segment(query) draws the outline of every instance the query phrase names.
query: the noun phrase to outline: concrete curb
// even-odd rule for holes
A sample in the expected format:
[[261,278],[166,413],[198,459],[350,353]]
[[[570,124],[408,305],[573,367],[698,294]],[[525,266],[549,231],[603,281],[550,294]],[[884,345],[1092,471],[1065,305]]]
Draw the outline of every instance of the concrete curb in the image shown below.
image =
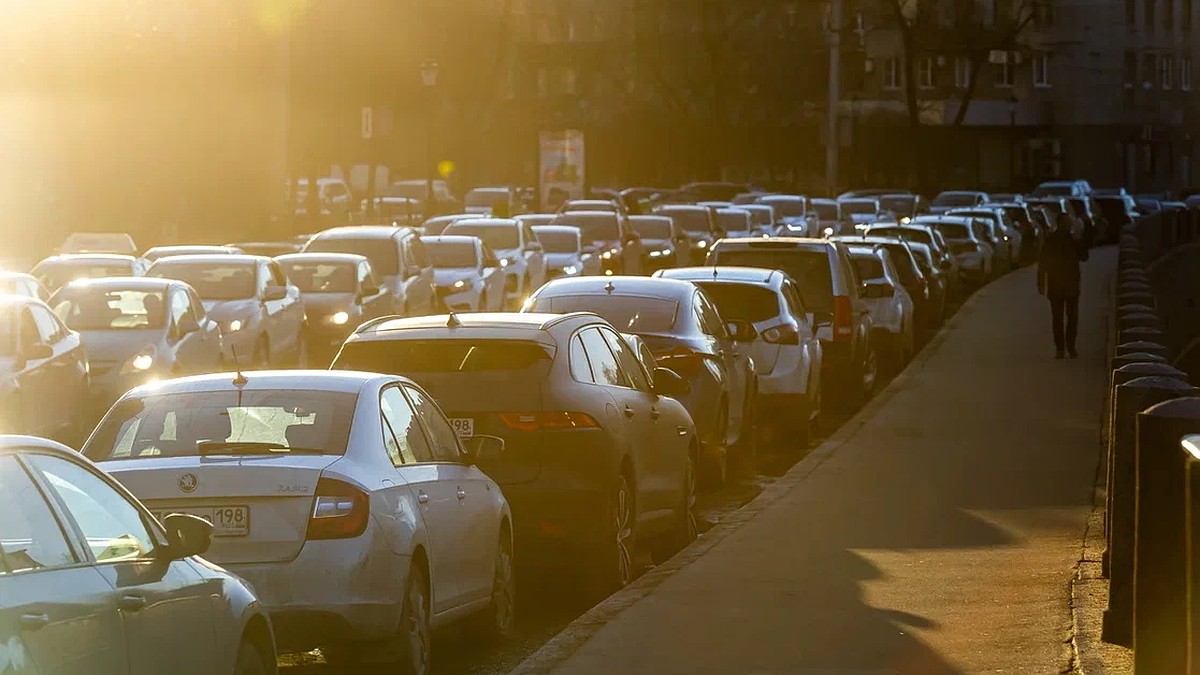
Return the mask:
[[669,560],[649,571],[632,584],[604,600],[572,622],[553,638],[515,667],[508,675],[544,675],[552,672],[566,661],[597,632],[623,611],[649,595],[672,575],[702,556],[747,522],[782,498],[855,437],[875,414],[905,387],[916,371],[934,356],[952,331],[968,314],[989,287],[984,286],[973,293],[920,352],[884,389],[877,394],[836,432],[748,503],[727,517]]

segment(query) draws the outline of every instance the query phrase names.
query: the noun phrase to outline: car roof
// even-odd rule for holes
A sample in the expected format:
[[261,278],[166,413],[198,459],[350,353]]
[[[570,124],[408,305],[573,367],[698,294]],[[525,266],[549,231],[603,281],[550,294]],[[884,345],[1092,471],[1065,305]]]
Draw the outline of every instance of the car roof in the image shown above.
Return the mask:
[[233,384],[239,374],[231,372],[189,376],[142,385],[130,391],[126,396],[132,398],[169,394],[235,390],[252,391],[281,389],[294,390],[319,390],[344,393],[358,393],[365,386],[374,381],[394,381],[397,377],[376,373],[336,370],[277,370],[273,371],[250,371],[240,374],[246,382],[240,386]]
[[324,230],[313,235],[312,239],[367,238],[391,238],[397,235],[412,232],[409,227],[398,227],[387,225],[359,225],[337,227]]
[[707,211],[707,208],[698,204],[692,203],[686,204],[662,204],[654,207],[654,211],[665,210],[677,210],[700,211]]
[[426,235],[421,237],[422,241],[427,243],[431,242],[438,243],[457,244],[474,246],[482,241],[478,237],[467,235]]
[[907,246],[917,244],[917,242],[908,242],[908,241],[878,236],[866,236],[860,237],[852,235],[840,235],[837,240],[848,246],[852,246],[857,244],[866,245],[891,245],[902,244]]
[[581,229],[578,227],[570,225],[536,225],[532,226],[535,233],[552,233],[573,234],[577,234],[581,233]]
[[762,285],[773,285],[782,281],[783,272],[779,269],[733,266],[712,266],[708,267],[694,266],[688,267],[663,270],[663,278],[685,280],[691,282],[725,282],[752,283]]
[[155,265],[165,262],[191,264],[224,264],[237,263],[249,265],[272,260],[270,257],[247,254],[192,254],[188,255],[166,256],[156,261]]
[[0,452],[7,450],[34,449],[77,459],[83,458],[79,453],[67,446],[52,440],[33,436],[14,434],[0,434]]
[[773,237],[769,238],[753,237],[754,238],[728,239],[729,238],[719,240],[712,246],[724,248],[736,248],[769,250],[774,249],[779,250],[800,249],[804,250],[827,249],[834,243],[826,239],[801,237]]
[[500,218],[480,217],[476,217],[460,219],[453,222],[446,228],[448,229],[457,225],[469,225],[473,227],[512,227],[520,225],[520,221],[510,218]]
[[231,245],[189,244],[178,244],[176,245],[167,245],[150,247],[147,252],[152,251],[177,250],[208,250],[217,253],[222,249],[227,250],[235,247]]
[[686,298],[695,288],[691,282],[659,277],[625,276],[561,277],[548,282],[536,292],[540,296],[545,295],[550,296],[576,294],[593,294],[610,293],[623,296],[663,297],[677,299]]
[[117,289],[128,290],[165,290],[174,286],[184,286],[183,282],[177,280],[157,277],[108,277],[93,279],[80,279],[74,280],[65,285],[64,289],[81,287],[107,289],[113,290]]
[[350,253],[318,252],[299,252],[279,255],[273,259],[281,263],[288,262],[302,262],[307,261],[355,264],[367,260],[366,256]]
[[4,308],[21,305],[36,304],[44,304],[41,300],[21,295],[7,294],[0,294],[0,308]]
[[561,218],[568,219],[585,216],[590,217],[602,217],[612,219],[619,219],[620,215],[614,211],[586,210],[580,210],[556,214],[556,218]]
[[628,216],[629,220],[637,222],[660,222],[664,221],[669,222],[673,222],[669,216],[654,214],[639,214]]
[[51,256],[40,262],[50,262],[133,262],[137,259],[133,255],[106,253],[65,253]]
[[489,331],[496,338],[536,339],[555,325],[572,322],[595,323],[604,321],[598,315],[588,312],[576,312],[561,314],[542,313],[486,312],[470,312],[472,313],[432,315],[416,317],[387,317],[364,323],[350,336],[349,341],[366,340],[385,340],[402,332],[414,332],[433,337],[453,337],[453,332],[465,329],[469,331]]

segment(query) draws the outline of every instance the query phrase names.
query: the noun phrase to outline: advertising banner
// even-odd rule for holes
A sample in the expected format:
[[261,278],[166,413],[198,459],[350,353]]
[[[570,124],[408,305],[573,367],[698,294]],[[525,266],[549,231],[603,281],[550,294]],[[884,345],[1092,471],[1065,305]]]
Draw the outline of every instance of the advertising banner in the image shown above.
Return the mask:
[[543,210],[554,212],[567,199],[581,199],[585,197],[585,148],[584,133],[579,130],[559,130],[557,131],[540,131],[539,136],[539,198]]

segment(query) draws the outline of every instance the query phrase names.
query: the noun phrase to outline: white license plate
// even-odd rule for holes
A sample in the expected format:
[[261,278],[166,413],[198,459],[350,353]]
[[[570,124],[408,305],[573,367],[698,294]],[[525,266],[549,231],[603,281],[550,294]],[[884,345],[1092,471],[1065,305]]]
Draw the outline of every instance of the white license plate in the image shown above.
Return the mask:
[[162,522],[166,516],[175,513],[181,513],[197,516],[206,520],[213,524],[213,537],[239,537],[248,535],[250,524],[248,506],[239,505],[235,506],[193,508],[181,509],[167,509],[153,512],[154,517]]
[[463,438],[473,436],[474,434],[474,422],[473,418],[449,418],[448,420],[458,435]]

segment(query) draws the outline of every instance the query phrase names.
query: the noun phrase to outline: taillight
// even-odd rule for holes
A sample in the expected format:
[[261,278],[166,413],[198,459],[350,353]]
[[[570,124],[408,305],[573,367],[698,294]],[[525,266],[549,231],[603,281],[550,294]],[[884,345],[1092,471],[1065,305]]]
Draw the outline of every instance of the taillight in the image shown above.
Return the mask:
[[685,376],[697,373],[703,366],[705,359],[705,355],[684,346],[679,346],[667,352],[655,356],[658,365],[672,370],[678,374]]
[[791,324],[782,324],[780,325],[765,329],[760,334],[763,340],[768,343],[780,345],[799,345],[799,333],[796,327]]
[[835,340],[849,340],[853,334],[853,310],[851,300],[848,296],[835,296],[833,307],[833,336]]
[[321,540],[351,538],[359,536],[365,531],[369,517],[369,497],[365,492],[354,486],[339,480],[323,477],[318,480],[306,536],[307,540]]
[[556,411],[544,411],[540,412],[516,412],[500,413],[499,418],[504,425],[512,430],[528,432],[552,430],[577,429],[598,428],[599,426],[593,418],[585,413]]

